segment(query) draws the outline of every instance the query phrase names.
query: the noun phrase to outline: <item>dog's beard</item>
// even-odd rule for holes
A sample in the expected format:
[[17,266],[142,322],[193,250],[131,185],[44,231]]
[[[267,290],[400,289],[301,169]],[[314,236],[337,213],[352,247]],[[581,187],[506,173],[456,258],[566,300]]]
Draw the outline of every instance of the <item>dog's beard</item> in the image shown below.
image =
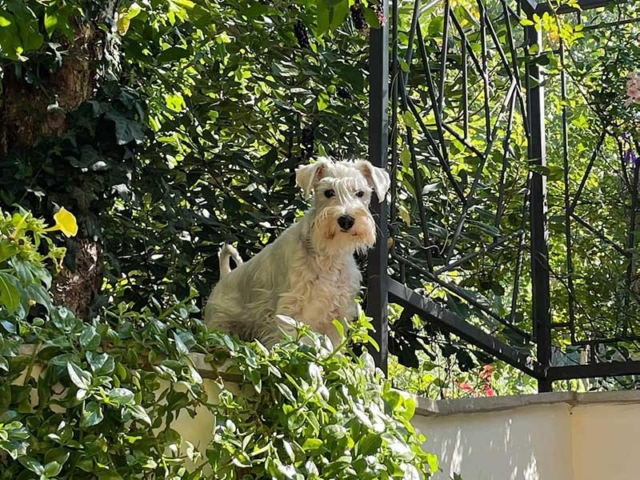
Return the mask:
[[[346,211],[339,207],[327,207],[317,212],[311,224],[311,239],[314,250],[328,254],[348,252],[365,251],[373,246],[376,240],[375,229],[375,224],[368,210],[364,207]],[[347,231],[343,231],[338,224],[338,218],[346,214],[351,215],[355,220],[353,227]]]

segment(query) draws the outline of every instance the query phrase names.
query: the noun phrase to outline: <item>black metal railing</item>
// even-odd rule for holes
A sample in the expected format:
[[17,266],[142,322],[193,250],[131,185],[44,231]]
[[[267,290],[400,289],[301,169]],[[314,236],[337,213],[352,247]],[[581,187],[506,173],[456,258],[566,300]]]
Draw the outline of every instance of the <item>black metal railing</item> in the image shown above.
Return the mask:
[[[381,2],[390,23],[371,32],[371,78],[370,161],[388,168],[393,178],[389,202],[375,207],[381,236],[376,248],[369,257],[367,311],[374,319],[381,350],[375,360],[385,369],[389,348],[414,348],[416,343],[408,340],[403,347],[388,332],[387,302],[392,302],[538,379],[540,391],[549,391],[554,380],[595,376],[640,374],[640,361],[604,362],[597,352],[604,343],[635,340],[630,293],[637,281],[635,256],[638,167],[629,172],[623,163],[619,173],[627,188],[629,218],[624,218],[625,244],[618,244],[586,209],[581,200],[593,187],[588,178],[605,167],[595,167],[603,143],[616,135],[603,129],[579,182],[572,175],[568,102],[570,68],[561,68],[552,82],[543,73],[548,47],[543,41],[544,32],[529,20],[553,11],[548,4],[504,0],[476,1],[471,8],[448,1],[394,0]],[[625,270],[619,327],[602,332],[576,300],[577,279],[573,266],[576,228],[619,254]],[[554,338],[566,329],[572,346],[590,348],[591,365],[554,365]],[[545,88],[554,88],[563,105],[550,126],[545,124]],[[574,15],[580,27],[593,28],[576,9],[561,7],[554,14]],[[547,131],[561,137],[550,158],[545,140]],[[554,51],[563,65],[568,62],[563,39]],[[602,1],[582,0],[582,11],[602,6]],[[549,179],[563,186],[549,193]],[[562,273],[556,272],[557,255],[562,255]]]

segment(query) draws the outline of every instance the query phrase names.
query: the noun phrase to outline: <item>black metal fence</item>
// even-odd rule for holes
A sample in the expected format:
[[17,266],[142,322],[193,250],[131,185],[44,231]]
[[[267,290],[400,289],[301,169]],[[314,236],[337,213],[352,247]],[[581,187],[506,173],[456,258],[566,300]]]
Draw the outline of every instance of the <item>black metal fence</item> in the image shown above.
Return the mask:
[[[540,391],[549,391],[553,381],[575,378],[640,374],[640,361],[613,361],[601,352],[604,345],[637,340],[633,327],[640,318],[632,304],[635,293],[638,166],[614,165],[602,153],[603,144],[620,145],[620,139],[606,129],[589,144],[578,150],[580,155],[590,157],[581,171],[573,171],[568,97],[573,91],[565,68],[551,80],[543,75],[547,59],[542,31],[531,21],[552,10],[547,3],[477,0],[472,10],[449,1],[383,0],[383,8],[389,24],[371,31],[370,98],[370,160],[392,172],[390,201],[375,206],[381,238],[369,257],[367,311],[374,319],[381,351],[375,355],[379,366],[386,368],[389,347],[395,351],[421,347],[413,329],[402,339],[402,325],[394,325],[394,333],[389,336],[388,301],[404,307],[405,320],[414,314],[538,379]],[[576,241],[613,251],[612,274],[623,273],[612,282],[611,296],[617,299],[616,306],[603,310],[599,302],[584,306],[576,302],[576,290],[589,287],[588,274],[579,275],[573,268]],[[625,188],[620,208],[627,213],[616,219],[597,218],[597,207],[583,200],[593,189],[590,177],[612,167]],[[560,365],[553,356],[564,351],[553,340],[564,334],[573,350],[588,349],[588,362]],[[581,11],[562,7],[554,14],[574,16],[579,29],[611,25],[589,24],[583,13],[611,2],[582,0]],[[557,89],[556,97],[562,100],[552,115],[554,126],[545,125],[545,88]],[[547,152],[546,133],[559,135],[561,148]],[[565,63],[565,46],[560,38],[553,52]],[[609,234],[613,230],[624,238],[623,245]],[[426,22],[420,20],[433,9],[440,9]],[[610,319],[597,318],[605,310]],[[550,196],[548,181],[554,181]]]

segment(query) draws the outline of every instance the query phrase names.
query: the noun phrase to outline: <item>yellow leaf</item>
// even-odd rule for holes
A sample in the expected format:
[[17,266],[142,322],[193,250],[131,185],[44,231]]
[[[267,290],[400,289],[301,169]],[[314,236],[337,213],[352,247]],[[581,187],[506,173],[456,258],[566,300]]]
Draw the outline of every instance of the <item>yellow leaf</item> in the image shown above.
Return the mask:
[[78,232],[78,228],[77,221],[74,215],[63,207],[53,216],[56,222],[56,226],[52,228],[56,230],[61,230],[66,236],[71,237],[75,236]]
[[118,33],[121,35],[125,35],[129,28],[130,24],[130,20],[127,16],[123,16],[117,19],[117,25]]
[[411,216],[409,212],[405,207],[401,205],[399,208],[399,212],[400,216],[405,223],[406,223],[409,227],[411,223]]
[[137,3],[133,3],[128,9],[121,9],[118,13],[117,27],[119,35],[125,35],[129,29],[131,20],[137,16],[143,10]]

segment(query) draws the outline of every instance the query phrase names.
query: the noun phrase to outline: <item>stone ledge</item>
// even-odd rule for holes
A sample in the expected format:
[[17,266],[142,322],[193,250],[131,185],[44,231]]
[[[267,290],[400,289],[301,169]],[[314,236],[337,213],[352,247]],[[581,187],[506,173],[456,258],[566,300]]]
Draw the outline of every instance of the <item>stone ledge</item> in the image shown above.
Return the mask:
[[[431,417],[494,412],[534,406],[561,404],[566,404],[572,407],[585,405],[610,404],[640,404],[640,391],[630,391],[594,392],[585,393],[571,392],[558,392],[511,396],[487,397],[444,400],[432,400],[414,395],[417,403],[416,414]],[[205,361],[205,354],[191,353],[189,357],[203,378],[212,379],[220,378],[228,381],[237,382],[241,381],[241,376],[235,373],[228,372],[229,362],[216,369],[212,365]],[[35,345],[23,344],[20,348],[20,355],[31,356],[35,351]]]
[[485,413],[515,409],[532,406],[560,404],[566,404],[572,407],[589,405],[640,404],[640,391],[614,391],[610,392],[591,392],[587,393],[569,392],[558,392],[513,396],[456,399],[450,400],[432,400],[416,396],[417,406],[416,414],[424,416],[441,416],[465,414]]

